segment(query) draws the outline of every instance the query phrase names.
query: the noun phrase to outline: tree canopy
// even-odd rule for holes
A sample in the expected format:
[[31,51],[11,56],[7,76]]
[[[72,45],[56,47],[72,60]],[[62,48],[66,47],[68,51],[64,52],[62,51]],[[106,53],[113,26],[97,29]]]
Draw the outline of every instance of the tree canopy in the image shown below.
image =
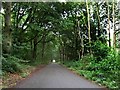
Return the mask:
[[[2,2],[2,7],[1,11],[4,10],[0,15],[1,19],[3,41],[2,45],[3,57],[6,58],[10,55],[28,62],[35,62],[38,60],[42,62],[49,62],[53,59],[55,59],[60,62],[69,61],[73,61],[71,60],[77,61],[81,59],[85,56],[89,54],[95,57],[95,62],[99,62],[106,58],[111,49],[111,48],[115,49],[120,46],[117,37],[120,33],[120,29],[116,27],[119,23],[120,19],[118,4],[115,0],[112,0],[112,2],[108,2],[108,0],[103,1],[101,0],[97,2],[91,1],[93,2],[89,2],[89,0],[84,1],[86,2]],[[6,67],[2,68],[5,69]],[[1,34],[0,37],[1,39]]]

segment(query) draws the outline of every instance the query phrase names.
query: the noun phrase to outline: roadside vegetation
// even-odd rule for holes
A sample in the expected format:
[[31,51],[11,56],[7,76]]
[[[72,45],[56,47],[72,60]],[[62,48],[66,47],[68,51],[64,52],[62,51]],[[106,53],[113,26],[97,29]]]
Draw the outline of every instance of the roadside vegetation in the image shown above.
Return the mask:
[[98,43],[97,41],[97,45],[100,45],[102,46],[100,46],[101,47],[97,47],[95,42],[95,47],[93,49],[93,53],[94,54],[90,55],[89,54],[84,56],[83,58],[76,61],[77,60],[68,61],[70,60],[63,62],[63,66],[64,65],[70,69],[74,71],[80,75],[83,76],[88,79],[94,81],[99,84],[99,85],[104,86],[110,89],[116,88],[120,88],[120,75],[119,77],[120,73],[120,52],[116,52],[115,50],[111,48],[111,50],[109,47],[102,44],[102,45],[100,43],[100,42]]
[[[3,83],[2,87],[7,87],[14,86],[16,82],[21,79],[25,78],[40,65],[45,65],[49,63],[54,59],[58,62],[62,63],[73,70],[86,77],[110,88],[119,88],[120,83],[119,77],[120,63],[120,56],[118,52],[120,48],[120,29],[118,26],[120,23],[120,14],[119,3],[115,0],[111,0],[111,2],[108,0],[100,0],[97,2],[93,1],[89,3],[89,0],[85,0],[85,2],[26,2],[2,2],[2,5],[0,13],[0,27],[2,31],[0,31],[0,49],[3,52],[0,52],[2,63],[2,69],[0,72],[0,74],[3,79],[2,81]],[[13,81],[11,77],[15,77],[15,75],[17,80]]]
[[43,63],[37,60],[36,61],[35,63],[32,63],[27,60],[23,60],[10,55],[4,55],[6,56],[2,57],[2,74],[1,72],[2,79],[2,88],[6,88],[15,86],[16,84],[30,75],[35,71],[40,69],[46,65],[48,63]]

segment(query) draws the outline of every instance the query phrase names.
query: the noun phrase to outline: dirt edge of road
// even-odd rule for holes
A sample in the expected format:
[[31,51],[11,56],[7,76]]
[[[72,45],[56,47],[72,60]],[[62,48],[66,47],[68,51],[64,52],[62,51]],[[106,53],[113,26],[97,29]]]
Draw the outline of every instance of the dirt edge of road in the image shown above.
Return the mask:
[[[30,72],[24,79],[22,76],[19,75],[19,74],[11,74],[9,73],[8,77],[7,77],[9,79],[6,86],[4,87],[2,83],[2,88],[15,88],[16,85],[18,85],[33,76],[34,74],[36,74],[39,70],[43,69],[46,65],[38,65],[38,66],[36,66],[35,68],[31,68],[31,69],[29,69],[29,72]],[[3,81],[2,79],[2,82],[6,81],[5,80]],[[7,80],[7,79],[6,79]]]

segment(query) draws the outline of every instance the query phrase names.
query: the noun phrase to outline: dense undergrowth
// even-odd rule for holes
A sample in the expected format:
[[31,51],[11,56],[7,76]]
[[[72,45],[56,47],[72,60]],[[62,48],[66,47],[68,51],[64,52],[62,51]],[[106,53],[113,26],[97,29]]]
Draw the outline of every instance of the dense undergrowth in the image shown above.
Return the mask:
[[91,80],[95,81],[100,84],[108,87],[109,88],[120,88],[119,86],[120,84],[120,76],[119,78],[120,72],[120,67],[117,63],[120,57],[120,53],[118,56],[119,57],[114,57],[114,56],[111,58],[107,57],[109,58],[103,60],[99,62],[95,62],[95,58],[92,56],[88,55],[81,59],[82,60],[76,61],[68,61],[64,62],[64,66],[65,65],[71,69],[74,70],[81,75],[82,75]]
[[71,60],[63,62],[65,66],[69,67],[69,69],[71,69],[75,71],[79,74],[87,78],[88,79],[92,80],[96,82],[100,85],[106,86],[106,87],[111,89],[116,88],[120,88],[120,75],[119,77],[120,73],[120,52],[116,52],[114,49],[110,49],[106,46],[102,44],[104,46],[100,46],[100,43],[94,44],[95,46],[94,50],[93,51],[95,52],[91,55],[86,55],[81,59],[77,61],[75,60],[69,61]]
[[[36,60],[36,62],[30,62],[30,60],[25,60],[17,58],[17,57],[6,54],[5,56],[5,53],[2,57],[2,70],[0,74],[1,78],[2,76],[2,81],[3,85],[2,83],[2,88],[6,87],[10,87],[15,85],[17,82],[26,77],[33,71],[37,68],[37,66],[41,65],[45,65],[46,64],[40,61],[41,60]],[[14,79],[13,77],[14,75]]]
[[2,69],[3,73],[8,73],[6,72],[14,73],[18,73],[22,72],[22,70],[26,67],[24,66],[29,66],[30,65],[29,61],[26,60],[26,61],[10,55],[4,55],[2,58]]

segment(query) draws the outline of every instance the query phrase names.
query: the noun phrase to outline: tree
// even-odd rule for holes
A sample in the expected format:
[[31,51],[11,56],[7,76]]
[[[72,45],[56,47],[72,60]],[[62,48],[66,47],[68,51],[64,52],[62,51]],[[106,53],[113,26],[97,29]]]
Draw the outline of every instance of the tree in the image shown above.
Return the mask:
[[86,4],[87,12],[88,24],[88,33],[89,45],[89,51],[91,55],[91,48],[90,50],[91,46],[91,41],[90,28],[90,21],[89,10],[88,5],[88,1],[86,0]]
[[4,40],[3,43],[3,52],[5,53],[9,53],[7,54],[11,53],[12,45],[12,36],[11,23],[11,2],[5,2],[5,7],[4,5],[5,9],[5,18],[4,16],[5,20],[5,24],[3,25],[5,25],[3,33]]
[[112,4],[113,3],[112,9],[113,11],[112,16],[113,14],[113,38],[112,36],[113,40],[113,45],[112,45],[115,49],[116,45],[116,41],[115,28],[115,0],[113,0]]
[[100,18],[99,14],[100,16],[99,9],[99,4],[97,3],[96,2],[97,6],[97,13],[98,25],[98,35],[99,39],[101,35],[101,30],[100,25],[101,27],[100,22]]
[[107,30],[108,34],[108,44],[110,48],[111,46],[111,39],[110,26],[110,16],[109,5],[109,1],[107,0],[107,11],[108,23],[107,22],[108,26],[108,32]]

